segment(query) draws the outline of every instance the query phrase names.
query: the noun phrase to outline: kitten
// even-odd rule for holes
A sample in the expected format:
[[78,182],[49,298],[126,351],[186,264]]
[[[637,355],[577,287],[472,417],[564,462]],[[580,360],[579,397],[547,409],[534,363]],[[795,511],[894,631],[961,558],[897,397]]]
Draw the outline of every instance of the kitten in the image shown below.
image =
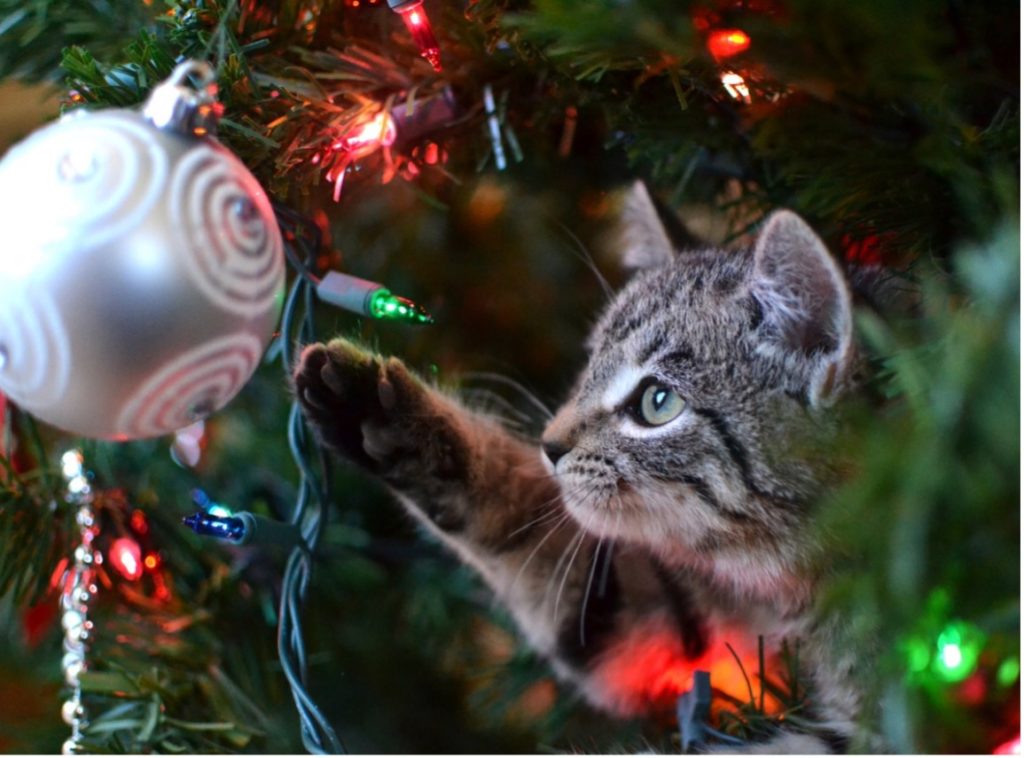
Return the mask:
[[828,466],[813,455],[832,427],[826,407],[850,386],[855,361],[849,293],[838,268],[815,233],[796,215],[782,210],[769,217],[752,250],[700,249],[676,253],[642,185],[629,194],[624,261],[639,271],[608,306],[589,339],[590,356],[571,396],[545,430],[540,448],[420,381],[397,359],[372,355],[343,340],[306,347],[294,373],[294,386],[308,419],[324,443],[386,482],[409,512],[483,578],[515,618],[527,641],[592,704],[621,716],[670,707],[696,669],[711,669],[713,686],[723,688],[738,673],[726,643],[756,672],[758,637],[763,638],[771,660],[784,639],[797,644],[813,716],[821,726],[816,737],[786,733],[759,750],[812,752],[844,749],[855,735],[859,701],[849,676],[854,662],[836,655],[839,624],[810,614],[816,581],[809,569],[815,548],[804,537],[811,505],[828,478]]

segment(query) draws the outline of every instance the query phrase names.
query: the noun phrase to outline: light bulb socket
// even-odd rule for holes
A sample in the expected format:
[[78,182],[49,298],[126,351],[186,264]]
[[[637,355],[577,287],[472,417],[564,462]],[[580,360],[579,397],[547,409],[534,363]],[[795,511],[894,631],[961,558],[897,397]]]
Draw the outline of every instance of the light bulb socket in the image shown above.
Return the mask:
[[335,306],[354,313],[365,316],[373,316],[372,305],[375,295],[379,292],[387,290],[382,284],[334,271],[326,274],[315,289],[319,298]]
[[246,511],[240,511],[228,516],[214,516],[207,512],[195,513],[184,518],[183,523],[200,535],[214,537],[238,545],[256,544],[261,545],[277,545],[291,548],[302,543],[302,536],[295,525],[258,516]]
[[[153,89],[142,110],[143,116],[159,129],[195,137],[215,136],[218,122],[222,109],[216,98],[217,88],[214,69],[207,63],[199,60],[186,60],[177,66],[168,79]],[[190,86],[190,78],[198,84]]]

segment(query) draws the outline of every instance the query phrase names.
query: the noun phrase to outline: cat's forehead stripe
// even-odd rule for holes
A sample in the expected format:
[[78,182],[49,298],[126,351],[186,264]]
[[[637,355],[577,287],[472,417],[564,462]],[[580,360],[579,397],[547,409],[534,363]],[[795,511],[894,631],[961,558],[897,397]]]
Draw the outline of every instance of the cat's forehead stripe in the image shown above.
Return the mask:
[[602,407],[607,411],[611,412],[626,400],[636,387],[638,383],[645,375],[642,368],[632,365],[626,365],[619,368],[608,384],[602,396]]

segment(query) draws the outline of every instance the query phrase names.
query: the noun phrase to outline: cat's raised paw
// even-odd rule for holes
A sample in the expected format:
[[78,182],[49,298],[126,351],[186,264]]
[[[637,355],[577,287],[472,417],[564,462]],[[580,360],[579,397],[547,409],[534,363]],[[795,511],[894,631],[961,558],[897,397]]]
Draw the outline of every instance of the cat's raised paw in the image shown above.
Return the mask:
[[293,373],[294,392],[310,424],[323,442],[357,463],[374,470],[403,448],[413,447],[417,442],[410,438],[418,424],[409,421],[422,419],[427,398],[425,390],[398,359],[377,357],[342,339],[336,339],[326,345],[314,344],[304,349]]
[[324,443],[360,464],[370,466],[373,462],[363,448],[361,427],[366,420],[382,415],[377,392],[382,365],[376,357],[343,340],[335,340],[327,345],[315,344],[307,346],[303,351],[293,373],[294,392],[310,424]]

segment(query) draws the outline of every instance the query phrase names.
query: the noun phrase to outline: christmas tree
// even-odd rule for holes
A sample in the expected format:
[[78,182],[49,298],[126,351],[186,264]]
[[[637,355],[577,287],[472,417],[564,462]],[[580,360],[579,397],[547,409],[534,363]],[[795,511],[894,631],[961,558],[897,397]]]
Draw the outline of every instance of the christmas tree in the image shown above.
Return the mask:
[[[126,752],[295,752],[312,747],[367,752],[679,751],[678,724],[618,721],[589,709],[524,644],[473,573],[416,530],[381,486],[352,468],[324,461],[293,415],[286,377],[295,343],[345,334],[395,356],[533,434],[544,426],[540,406],[558,407],[583,360],[585,336],[610,287],[626,280],[613,255],[618,191],[640,177],[693,235],[722,245],[742,242],[770,209],[788,207],[803,215],[853,271],[868,269],[915,293],[909,308],[868,301],[858,309],[858,332],[871,368],[863,403],[844,409],[840,484],[817,518],[834,565],[821,605],[849,620],[854,658],[872,662],[870,700],[879,704],[874,730],[899,752],[1006,752],[1019,745],[1019,3],[763,0],[711,1],[427,0],[390,7],[380,0],[0,1],[0,76],[55,94],[62,110],[138,107],[186,58],[210,63],[222,105],[217,136],[257,178],[272,200],[291,260],[284,320],[263,364],[227,407],[178,434],[125,443],[70,437],[0,395],[0,750],[20,752],[71,750]],[[413,298],[435,317],[432,325],[354,315],[314,299],[314,284],[330,271],[344,272]],[[317,550],[295,560],[296,535],[242,545],[195,534],[180,523],[195,512],[230,530],[245,511],[259,518],[256,532],[290,520],[298,503],[309,510]],[[775,719],[751,691],[751,702],[716,700],[710,720],[727,735],[751,741]],[[768,688],[791,723],[802,720],[799,680]],[[27,91],[6,89],[4,111]]]

